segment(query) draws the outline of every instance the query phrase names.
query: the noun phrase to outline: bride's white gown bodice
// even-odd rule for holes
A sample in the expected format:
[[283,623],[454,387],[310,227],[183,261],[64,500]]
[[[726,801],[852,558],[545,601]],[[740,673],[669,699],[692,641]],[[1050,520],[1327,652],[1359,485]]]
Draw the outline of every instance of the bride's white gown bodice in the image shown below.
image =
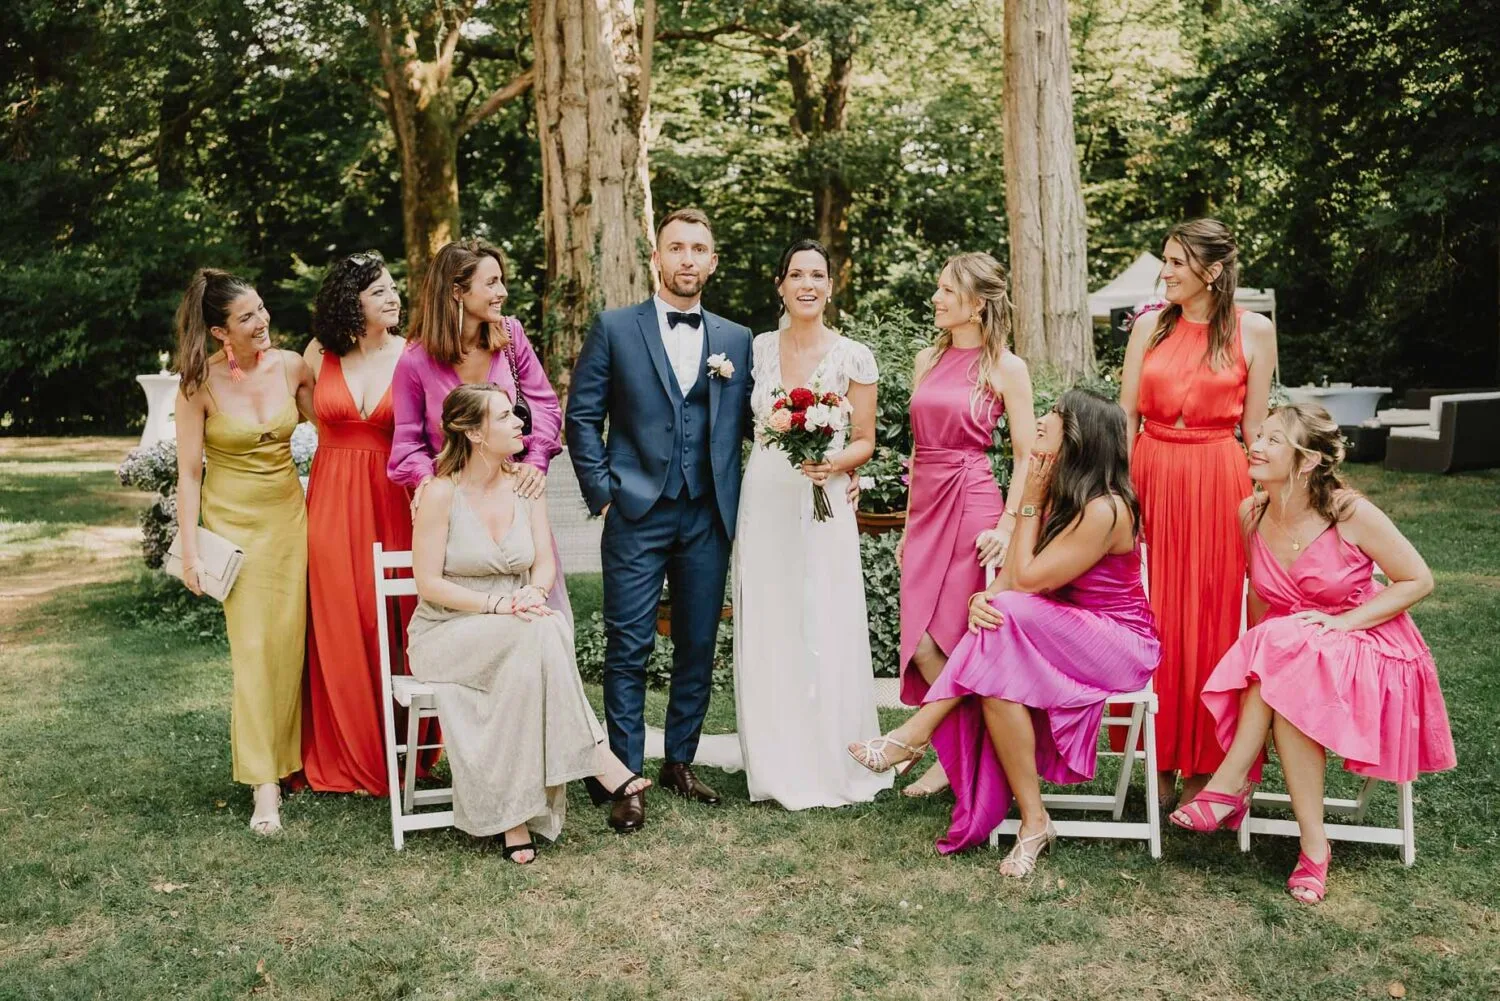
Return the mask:
[[[822,523],[812,520],[812,485],[780,450],[756,444],[744,474],[735,547],[733,588],[736,703],[739,735],[751,800],[774,799],[789,810],[864,802],[892,784],[893,774],[876,775],[862,768],[846,753],[846,744],[878,735],[858,533],[846,496],[847,475],[832,477],[826,487],[834,515]],[[841,336],[812,372],[807,388],[847,395],[850,383],[874,384],[879,376],[875,360],[867,346]],[[757,336],[753,345],[754,387],[751,404],[757,424],[769,415],[776,390],[798,388],[781,382],[779,330]],[[843,447],[842,435],[833,442],[830,453]]]

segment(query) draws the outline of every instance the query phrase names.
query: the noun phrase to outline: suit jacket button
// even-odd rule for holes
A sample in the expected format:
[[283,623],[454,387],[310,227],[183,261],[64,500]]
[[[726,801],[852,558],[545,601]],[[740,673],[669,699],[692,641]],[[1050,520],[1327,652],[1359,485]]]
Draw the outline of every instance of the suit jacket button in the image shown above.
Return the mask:
[[666,426],[666,431],[670,432],[674,429],[674,425],[669,422]]

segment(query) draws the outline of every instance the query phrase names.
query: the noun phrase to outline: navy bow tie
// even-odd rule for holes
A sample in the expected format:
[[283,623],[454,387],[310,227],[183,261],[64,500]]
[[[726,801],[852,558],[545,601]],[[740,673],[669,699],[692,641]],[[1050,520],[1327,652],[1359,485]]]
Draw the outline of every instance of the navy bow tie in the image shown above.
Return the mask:
[[674,328],[680,324],[686,324],[696,329],[700,326],[702,319],[701,313],[690,312],[667,311],[666,316],[669,328]]

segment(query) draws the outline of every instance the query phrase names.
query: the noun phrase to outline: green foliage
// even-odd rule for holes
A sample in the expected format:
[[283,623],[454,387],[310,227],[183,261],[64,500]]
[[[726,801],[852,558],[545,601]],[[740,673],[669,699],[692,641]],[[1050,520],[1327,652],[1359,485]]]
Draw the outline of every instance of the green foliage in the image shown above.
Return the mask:
[[[1073,0],[1071,9],[1076,135],[1088,217],[1090,279],[1100,284],[1183,217],[1215,213],[1238,232],[1245,284],[1277,288],[1283,379],[1463,385],[1495,381],[1500,309],[1500,74],[1498,0],[1226,0],[1212,3]],[[305,342],[311,296],[329,259],[374,247],[402,274],[400,152],[375,93],[385,84],[368,20],[372,12],[424,14],[433,4],[207,1],[191,4],[18,0],[0,7],[0,369],[0,427],[10,433],[125,429],[143,412],[135,376],[171,345],[171,313],[194,267],[226,266],[255,280],[288,347]],[[812,189],[832,177],[849,191],[852,316],[925,320],[933,279],[947,255],[965,249],[1007,255],[999,0],[768,0],[709,0],[661,7],[661,38],[654,51],[650,163],[656,211],[698,203],[715,219],[721,259],[706,305],[762,331],[775,325],[774,267],[785,245],[819,231]],[[463,227],[502,245],[515,265],[510,302],[531,331],[542,331],[541,165],[530,100],[510,102],[461,138],[457,154]],[[475,102],[528,56],[530,34],[523,0],[477,5],[459,52],[455,100]],[[842,122],[798,123],[787,53],[806,51],[813,74],[829,74],[835,55],[852,55],[853,82]],[[1118,366],[1123,343],[1106,335],[1095,345],[1105,369]],[[887,443],[872,465],[885,475],[897,468]]]
[[860,546],[872,664],[878,677],[899,677],[900,627],[900,569],[894,552],[903,533],[892,531],[876,535],[860,535]]

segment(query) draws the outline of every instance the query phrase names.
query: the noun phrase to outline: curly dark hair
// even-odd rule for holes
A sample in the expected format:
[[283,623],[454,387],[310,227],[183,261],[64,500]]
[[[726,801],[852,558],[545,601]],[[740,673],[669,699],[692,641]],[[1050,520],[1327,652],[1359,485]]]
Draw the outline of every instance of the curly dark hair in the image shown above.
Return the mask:
[[329,267],[316,298],[312,320],[312,332],[325,350],[341,357],[351,350],[364,331],[364,319],[360,301],[361,294],[378,278],[387,265],[378,252],[370,251],[344,257]]

